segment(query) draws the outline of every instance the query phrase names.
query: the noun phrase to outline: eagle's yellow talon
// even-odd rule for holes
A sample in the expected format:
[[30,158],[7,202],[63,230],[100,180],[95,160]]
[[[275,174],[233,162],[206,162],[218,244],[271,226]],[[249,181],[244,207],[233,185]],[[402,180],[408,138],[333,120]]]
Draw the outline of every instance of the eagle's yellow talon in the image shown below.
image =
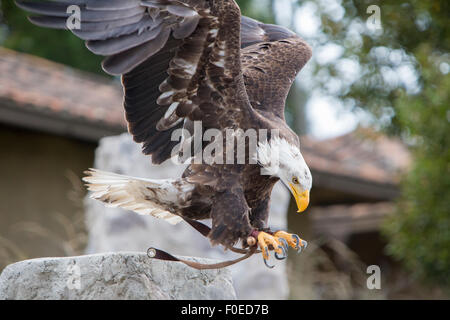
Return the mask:
[[306,247],[307,244],[305,240],[303,240],[297,236],[298,235],[288,233],[284,231],[278,231],[274,233],[274,236],[278,238],[283,239],[287,242],[289,246],[295,249],[300,251],[302,247]]
[[268,246],[266,243],[265,238],[265,234],[264,232],[260,232],[257,237],[258,244],[262,252],[262,255],[265,261],[269,259]]
[[261,251],[264,262],[271,269],[273,266],[268,265],[269,254],[269,250],[275,250],[275,256],[278,260],[282,260],[286,258],[287,254],[288,246],[292,247],[300,252],[301,248],[306,246],[306,241],[302,240],[297,235],[288,233],[283,231],[277,231],[272,235],[266,232],[259,232],[255,231],[251,234],[256,237],[258,245]]
[[258,243],[258,244],[262,252],[263,257],[265,260],[269,259],[269,246],[272,246],[271,251],[272,249],[278,254],[285,254],[285,250],[283,248],[284,243],[275,237],[265,232],[259,232],[258,237],[257,235]]

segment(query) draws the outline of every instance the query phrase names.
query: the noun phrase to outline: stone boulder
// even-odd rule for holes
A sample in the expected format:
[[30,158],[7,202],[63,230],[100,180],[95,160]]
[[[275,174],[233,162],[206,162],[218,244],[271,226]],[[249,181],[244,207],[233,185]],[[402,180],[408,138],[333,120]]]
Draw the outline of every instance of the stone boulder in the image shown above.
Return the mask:
[[[131,252],[121,252],[59,258],[41,258],[21,261],[10,265],[5,268],[0,276],[0,300],[9,299],[38,300],[42,299],[49,300],[69,299],[74,300],[96,299],[100,300],[137,299],[193,299],[197,300],[214,299],[236,299],[230,271],[226,269],[198,271],[178,262],[169,262],[149,259],[145,253]],[[203,263],[214,263],[211,259],[185,258]]]

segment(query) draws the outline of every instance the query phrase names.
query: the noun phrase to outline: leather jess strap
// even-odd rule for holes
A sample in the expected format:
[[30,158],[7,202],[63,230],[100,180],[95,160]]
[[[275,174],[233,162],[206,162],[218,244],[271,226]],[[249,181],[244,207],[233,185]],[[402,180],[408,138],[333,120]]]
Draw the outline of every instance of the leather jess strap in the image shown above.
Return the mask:
[[[210,269],[218,269],[230,266],[246,259],[250,257],[254,254],[260,252],[255,245],[247,249],[241,249],[233,247],[227,247],[230,251],[244,255],[234,260],[229,260],[217,263],[211,264],[204,264],[193,261],[178,258],[162,250],[152,247],[147,250],[147,255],[149,258],[167,261],[181,262],[188,266],[199,270]],[[187,218],[183,218],[186,222],[204,236],[207,237],[211,229],[203,223]]]
[[252,247],[247,253],[238,259],[230,260],[225,261],[213,264],[204,264],[193,261],[186,260],[178,258],[164,251],[152,247],[147,250],[148,257],[155,259],[169,261],[181,262],[188,266],[199,270],[210,269],[218,269],[230,266],[246,259],[253,255],[256,251],[256,247]]

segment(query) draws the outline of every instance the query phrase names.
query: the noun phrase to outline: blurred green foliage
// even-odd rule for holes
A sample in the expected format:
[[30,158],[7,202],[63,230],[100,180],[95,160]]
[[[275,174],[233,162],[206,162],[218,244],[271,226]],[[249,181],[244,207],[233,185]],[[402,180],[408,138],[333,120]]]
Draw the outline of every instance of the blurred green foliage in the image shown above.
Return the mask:
[[434,65],[429,65],[429,60],[425,51],[420,55],[425,61],[421,62],[423,82],[426,84],[420,94],[412,96],[401,92],[395,102],[400,127],[409,129],[411,136],[416,139],[413,149],[414,160],[412,168],[403,181],[403,195],[398,201],[396,213],[385,222],[384,229],[385,233],[390,240],[387,251],[404,262],[418,276],[432,281],[440,285],[450,288],[450,150],[449,128],[450,112],[449,106],[450,76],[444,76]]
[[[353,82],[344,84],[337,93],[332,93],[351,105],[369,110],[375,117],[375,121],[389,133],[399,135],[410,145],[413,156],[412,167],[402,181],[403,196],[398,200],[396,213],[385,222],[383,230],[389,241],[388,252],[401,261],[417,276],[450,288],[450,132],[449,128],[450,116],[449,100],[450,84],[450,30],[449,26],[450,4],[448,0],[423,1],[419,0],[398,1],[342,0],[343,15],[337,19],[336,12],[327,12],[326,1],[317,1],[321,12],[322,32],[327,36],[322,39],[323,43],[334,43],[345,48],[340,59],[349,59],[358,63],[360,76]],[[365,26],[370,14],[366,9],[374,4],[380,7],[382,29],[374,32]],[[341,77],[336,63],[318,66],[319,71],[328,70],[329,77]]]

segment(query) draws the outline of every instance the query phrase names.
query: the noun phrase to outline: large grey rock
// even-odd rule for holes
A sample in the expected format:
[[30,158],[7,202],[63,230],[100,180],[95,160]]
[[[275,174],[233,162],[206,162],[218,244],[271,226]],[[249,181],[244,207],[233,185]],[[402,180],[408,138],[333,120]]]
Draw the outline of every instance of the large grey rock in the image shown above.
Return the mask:
[[[223,251],[222,247],[211,247],[211,243],[184,222],[174,225],[153,217],[138,215],[132,212],[119,209],[107,208],[100,202],[87,198],[85,204],[89,234],[87,253],[93,253],[113,251],[144,251],[151,247],[157,247],[173,254],[206,257],[221,260],[236,258],[236,254]],[[133,176],[158,179],[179,177],[184,170],[185,166],[174,165],[170,160],[159,166],[152,166],[150,157],[142,155],[140,146],[134,142],[129,134],[123,134],[119,136],[103,138],[96,152],[95,168]],[[233,281],[238,299],[286,299],[289,293],[285,261],[271,261],[277,265],[274,269],[269,269],[265,266],[261,257],[256,255],[251,258],[233,266],[229,267],[233,276]],[[269,224],[274,230],[281,229],[286,229],[287,221],[286,215],[290,198],[290,194],[281,184],[277,184],[273,190],[270,212]],[[211,221],[206,221],[209,226]]]
[[[145,253],[129,252],[122,252],[60,258],[43,258],[27,260],[12,264],[6,267],[0,276],[0,299],[103,299],[235,299],[236,297],[232,283],[230,271],[226,269],[201,271],[196,270],[177,262],[169,262],[149,259]],[[209,259],[188,258],[203,263],[213,263]]]

